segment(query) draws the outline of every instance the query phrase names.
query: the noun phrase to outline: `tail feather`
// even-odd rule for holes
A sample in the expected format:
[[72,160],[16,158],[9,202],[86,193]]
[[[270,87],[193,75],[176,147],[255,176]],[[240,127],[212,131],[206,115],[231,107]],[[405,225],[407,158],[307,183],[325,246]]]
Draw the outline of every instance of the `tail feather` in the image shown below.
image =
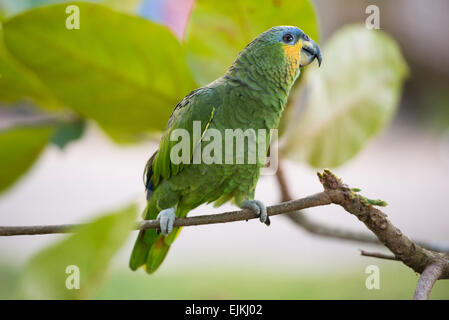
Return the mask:
[[129,267],[134,271],[138,269],[138,268],[146,263],[147,254],[151,248],[151,245],[146,244],[143,240],[144,232],[145,231],[140,231],[137,239],[134,245],[134,247],[130,258]]
[[[145,264],[147,259],[147,255],[150,250],[152,246],[152,241],[145,241],[145,238],[148,238],[148,234],[156,233],[156,230],[149,229],[149,230],[140,230],[134,246],[133,250],[131,254],[129,265],[132,270],[136,270],[140,267]],[[155,212],[157,212],[157,208],[152,203],[152,201],[149,201],[147,206],[144,211],[142,215],[144,219],[151,219],[151,217],[155,215]]]
[[145,268],[147,273],[151,273],[155,272],[162,263],[166,256],[170,247],[170,245],[166,244],[162,235],[151,247],[148,253]]
[[[141,230],[138,236],[133,249],[130,260],[129,265],[132,270],[137,270],[140,266],[145,266],[146,272],[151,273],[155,272],[164,260],[172,243],[180,232],[181,228],[176,228],[167,236],[163,236],[162,234],[158,234],[155,229]],[[158,211],[156,206],[150,200],[144,214],[145,219],[156,219]]]

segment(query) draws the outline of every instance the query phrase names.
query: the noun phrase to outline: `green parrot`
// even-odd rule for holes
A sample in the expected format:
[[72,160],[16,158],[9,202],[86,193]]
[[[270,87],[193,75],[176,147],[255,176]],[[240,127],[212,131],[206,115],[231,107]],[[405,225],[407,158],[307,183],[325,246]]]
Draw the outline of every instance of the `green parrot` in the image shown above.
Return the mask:
[[[181,228],[173,227],[176,217],[185,217],[188,212],[202,204],[214,202],[218,206],[228,201],[232,201],[241,208],[250,208],[256,212],[261,222],[269,225],[266,207],[262,202],[254,199],[255,188],[262,168],[265,164],[264,160],[249,161],[250,153],[245,151],[249,143],[249,137],[243,149],[232,146],[230,152],[225,137],[229,130],[269,130],[277,128],[291,88],[300,73],[300,68],[309,64],[316,58],[321,65],[321,52],[319,46],[297,27],[289,26],[279,26],[262,33],[241,51],[234,62],[224,75],[211,83],[190,93],[179,102],[172,113],[158,149],[147,162],[144,174],[145,185],[147,192],[147,206],[143,214],[143,219],[158,219],[160,223],[160,230],[151,229],[140,231],[130,258],[130,269],[135,270],[143,265],[148,273],[153,273],[161,264]],[[206,149],[209,142],[225,148],[225,153],[220,155],[217,149],[210,153],[215,161],[195,161],[197,150]],[[270,137],[262,138],[252,135],[255,145],[265,139],[263,154],[267,154]],[[179,137],[183,137],[183,132],[188,134],[188,148],[179,148]],[[182,155],[184,162],[177,159],[180,150],[186,152]],[[243,153],[243,163],[237,161]]]

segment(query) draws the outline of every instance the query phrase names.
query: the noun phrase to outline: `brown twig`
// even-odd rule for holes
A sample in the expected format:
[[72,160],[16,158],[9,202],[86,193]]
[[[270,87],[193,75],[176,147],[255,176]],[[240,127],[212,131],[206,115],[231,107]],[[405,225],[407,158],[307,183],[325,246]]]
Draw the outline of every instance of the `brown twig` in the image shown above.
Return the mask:
[[381,253],[377,252],[371,252],[363,250],[361,250],[361,255],[364,256],[378,258],[382,259],[399,261],[394,255]]
[[[175,227],[186,226],[191,226],[212,224],[229,222],[255,219],[257,217],[253,211],[249,209],[244,209],[240,210],[217,214],[205,215],[183,218],[177,218],[174,223]],[[328,192],[322,192],[304,198],[285,202],[275,205],[267,207],[267,214],[271,216],[293,211],[325,205],[331,204]],[[0,236],[35,235],[44,234],[67,233],[73,232],[79,225],[70,224],[66,225],[54,225],[32,226],[0,226]],[[135,229],[141,230],[146,229],[158,229],[160,225],[158,220],[146,220],[138,223]]]
[[[318,223],[306,216],[304,212],[297,211],[286,214],[286,215],[290,220],[303,229],[311,234],[336,239],[361,243],[366,243],[378,245],[382,245],[378,238],[372,234],[368,234],[367,232],[360,232],[348,230],[338,227],[329,226],[320,222]],[[281,195],[281,201],[288,201],[293,199],[288,186],[283,169],[282,163],[279,161],[276,177],[278,182]],[[449,245],[438,243],[430,243],[422,241],[415,241],[416,243],[425,248],[435,251],[449,253]]]
[[[440,261],[436,261],[436,262],[428,265],[422,273],[418,281],[416,289],[414,295],[413,300],[427,300],[429,297],[434,284],[442,275],[444,271],[445,264]],[[447,261],[446,264],[447,266]]]
[[[290,220],[307,231],[313,234],[334,238],[338,238],[344,240],[379,244],[380,243],[377,238],[369,234],[350,231],[323,225],[321,223],[317,223],[311,220],[301,212],[293,212],[286,215]],[[289,189],[287,180],[286,180],[282,163],[280,161],[276,172],[276,176],[279,186],[282,202],[289,201],[293,199]]]
[[325,170],[322,174],[318,173],[319,178],[326,191],[332,191],[339,190],[340,192],[333,192],[328,194],[332,202],[341,206],[347,211],[355,216],[369,228],[376,236],[398,259],[418,273],[422,273],[431,264],[436,262],[444,264],[444,270],[442,273],[442,278],[449,278],[449,270],[448,255],[438,252],[426,249],[417,244],[405,235],[388,220],[387,215],[369,203],[366,198],[354,192],[339,179],[328,170]]
[[0,132],[2,133],[21,128],[34,128],[54,126],[74,123],[81,121],[78,117],[72,114],[54,113],[47,113],[39,112],[27,106],[20,106],[16,108],[0,108]]

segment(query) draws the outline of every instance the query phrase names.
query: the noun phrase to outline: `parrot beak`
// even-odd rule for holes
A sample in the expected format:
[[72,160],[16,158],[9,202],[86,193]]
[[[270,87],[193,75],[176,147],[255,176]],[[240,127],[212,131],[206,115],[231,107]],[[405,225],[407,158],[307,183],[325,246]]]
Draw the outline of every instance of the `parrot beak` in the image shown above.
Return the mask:
[[306,40],[308,41],[303,41],[303,45],[301,51],[301,62],[300,66],[303,67],[311,63],[316,58],[319,66],[321,65],[322,57],[320,47],[312,40]]

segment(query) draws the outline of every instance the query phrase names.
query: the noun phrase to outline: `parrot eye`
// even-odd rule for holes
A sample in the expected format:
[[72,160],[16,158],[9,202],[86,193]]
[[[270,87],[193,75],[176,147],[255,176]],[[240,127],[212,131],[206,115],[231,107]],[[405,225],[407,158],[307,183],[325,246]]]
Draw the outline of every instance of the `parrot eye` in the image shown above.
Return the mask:
[[284,34],[282,38],[285,43],[289,43],[293,41],[294,39],[294,37],[289,33],[285,33],[287,34]]

